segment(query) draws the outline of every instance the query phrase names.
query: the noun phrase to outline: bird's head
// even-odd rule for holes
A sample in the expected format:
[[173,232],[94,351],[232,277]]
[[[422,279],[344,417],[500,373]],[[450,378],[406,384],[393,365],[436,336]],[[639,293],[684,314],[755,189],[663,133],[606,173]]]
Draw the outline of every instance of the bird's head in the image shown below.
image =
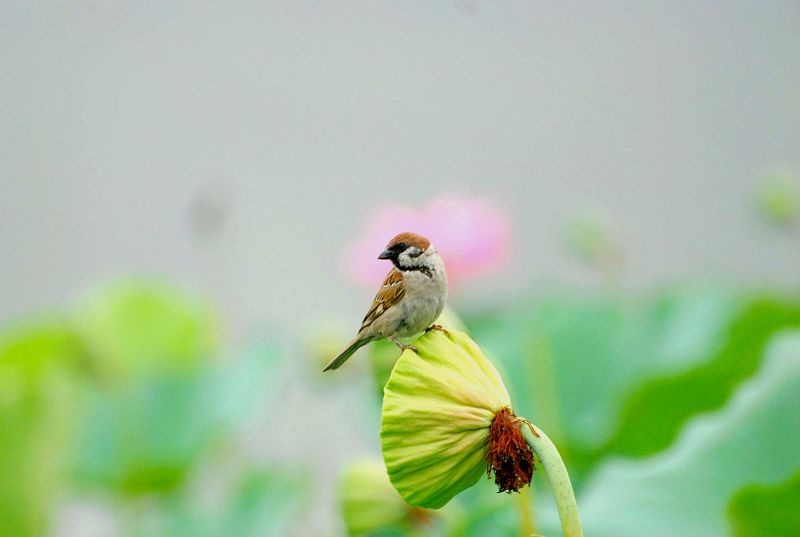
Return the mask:
[[438,256],[438,253],[427,238],[417,234],[409,232],[404,232],[397,235],[389,241],[385,249],[378,257],[378,259],[390,259],[394,265],[400,269],[405,269],[423,266],[427,266],[430,262],[432,256]]

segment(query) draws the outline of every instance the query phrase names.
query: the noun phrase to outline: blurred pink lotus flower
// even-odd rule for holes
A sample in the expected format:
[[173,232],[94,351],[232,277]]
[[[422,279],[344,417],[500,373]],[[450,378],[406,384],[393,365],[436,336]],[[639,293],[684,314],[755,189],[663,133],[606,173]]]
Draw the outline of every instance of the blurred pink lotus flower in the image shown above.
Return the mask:
[[344,257],[345,269],[355,281],[373,286],[378,285],[390,268],[385,261],[377,261],[377,256],[388,241],[399,232],[409,231],[425,235],[437,247],[446,264],[449,283],[454,287],[466,279],[498,269],[507,259],[510,248],[510,227],[508,218],[499,208],[490,203],[476,198],[446,196],[437,198],[421,209],[402,205],[386,205],[371,213],[366,219],[364,232],[351,244]]

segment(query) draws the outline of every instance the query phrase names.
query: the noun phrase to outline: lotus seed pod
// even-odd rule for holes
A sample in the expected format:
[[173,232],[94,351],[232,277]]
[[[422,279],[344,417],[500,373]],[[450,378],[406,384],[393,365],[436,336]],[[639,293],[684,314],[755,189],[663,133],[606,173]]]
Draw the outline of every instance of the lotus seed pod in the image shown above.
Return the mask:
[[[440,508],[460,492],[476,483],[487,470],[494,472],[500,491],[513,491],[530,482],[533,465],[532,455],[519,430],[520,421],[513,413],[509,396],[498,371],[466,334],[454,330],[440,331],[432,330],[420,337],[415,344],[417,351],[405,350],[397,362],[384,391],[381,433],[382,450],[390,480],[400,494],[410,505],[429,508]],[[508,457],[523,457],[524,461],[514,460],[500,465]]]

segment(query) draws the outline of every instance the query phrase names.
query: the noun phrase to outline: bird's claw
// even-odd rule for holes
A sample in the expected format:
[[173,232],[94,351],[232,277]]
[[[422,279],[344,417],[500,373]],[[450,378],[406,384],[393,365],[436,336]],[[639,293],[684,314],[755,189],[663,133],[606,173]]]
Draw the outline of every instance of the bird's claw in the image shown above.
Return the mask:
[[410,350],[414,352],[417,352],[417,348],[411,344],[407,344],[403,343],[396,338],[392,337],[393,338],[389,338],[401,351]]
[[447,329],[443,328],[443,326],[441,325],[435,324],[425,329],[425,333],[429,333],[428,332],[433,330],[438,331],[440,331],[446,334],[449,333]]

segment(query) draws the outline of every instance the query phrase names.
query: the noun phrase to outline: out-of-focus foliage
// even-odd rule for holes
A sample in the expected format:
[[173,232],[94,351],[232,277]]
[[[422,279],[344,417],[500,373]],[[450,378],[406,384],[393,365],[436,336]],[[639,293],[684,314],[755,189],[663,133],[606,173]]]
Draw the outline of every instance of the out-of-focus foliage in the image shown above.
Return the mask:
[[728,327],[725,341],[720,349],[712,354],[709,359],[686,370],[647,381],[628,396],[615,435],[603,448],[611,453],[635,456],[652,454],[670,445],[690,416],[718,408],[726,401],[741,382],[751,376],[761,367],[765,354],[764,350],[774,334],[785,328],[800,327],[800,304],[767,298],[751,301]]
[[165,284],[153,282],[117,283],[101,290],[92,297],[77,313],[76,322],[92,353],[98,357],[104,372],[126,380],[135,380],[136,375],[155,374],[171,371],[179,373],[196,370],[217,351],[218,328],[213,311],[209,305]]
[[28,325],[10,330],[0,336],[0,537],[12,537],[41,534],[45,529],[45,523],[53,498],[61,489],[64,451],[52,447],[64,445],[70,435],[74,419],[74,409],[78,401],[74,385],[77,372],[85,369],[86,363],[81,340],[62,322],[55,321],[46,323]]
[[177,497],[166,505],[168,516],[164,524],[143,533],[143,537],[224,537],[229,536],[254,537],[287,535],[294,522],[293,517],[304,515],[297,509],[305,490],[304,484],[295,475],[273,469],[247,466],[242,470],[223,496],[223,501],[210,504],[197,494],[188,494]]
[[508,379],[512,398],[525,415],[532,415],[545,430],[551,430],[572,466],[584,472],[601,458],[615,453],[639,457],[667,447],[690,416],[722,406],[738,384],[756,371],[762,361],[764,345],[774,333],[786,327],[800,326],[800,304],[768,297],[738,297],[724,290],[682,291],[640,303],[608,298],[582,298],[571,296],[538,299],[533,308],[515,308],[502,314],[476,317],[470,325],[477,340],[496,355]]
[[209,414],[212,408],[209,379],[197,375],[156,378],[136,385],[120,393],[107,394],[94,391],[90,396],[90,407],[85,417],[83,432],[78,445],[77,476],[82,484],[107,487],[128,495],[167,492],[179,486],[193,466],[210,446],[215,432],[219,433],[220,424]]
[[172,490],[181,484],[187,473],[209,444],[218,425],[210,413],[213,408],[210,373],[199,370],[213,353],[212,335],[217,332],[208,308],[170,288],[160,285],[134,284],[114,286],[101,292],[79,313],[77,322],[102,371],[112,376],[108,382],[90,391],[83,435],[80,439],[76,472],[82,484],[103,486],[131,495]]
[[787,480],[779,483],[768,485],[749,485],[739,490],[734,496],[729,504],[728,513],[734,537],[777,537],[800,534],[800,509],[795,508],[800,505],[800,471]]
[[[587,527],[598,537],[648,535],[653,537],[678,535],[696,537],[724,534],[727,526],[726,513],[728,503],[739,490],[751,483],[778,482],[788,479],[800,469],[798,450],[800,443],[800,389],[800,330],[774,339],[767,352],[761,370],[735,393],[726,406],[715,412],[698,416],[682,432],[678,439],[665,451],[645,458],[607,460],[594,474],[581,495],[582,515]],[[776,522],[768,511],[749,510],[748,524],[767,527]],[[790,494],[773,495],[773,501],[790,501],[783,504],[773,503],[771,507],[780,512],[797,511]],[[781,535],[797,535],[797,527],[784,526],[792,519],[781,516]]]
[[172,372],[153,376],[118,390],[92,390],[89,395],[89,406],[78,442],[75,470],[82,486],[110,488],[126,495],[135,495],[170,491],[181,485],[189,473],[216,444],[224,442],[232,427],[248,417],[266,387],[277,359],[273,348],[254,349],[233,363],[223,366],[215,363],[200,371],[178,375]]
[[0,352],[0,537],[46,536],[53,513],[54,496],[99,495],[116,499],[121,513],[137,513],[155,519],[158,524],[142,524],[126,515],[125,534],[133,535],[193,535],[257,535],[280,530],[284,513],[298,502],[300,482],[256,463],[244,467],[235,483],[219,493],[225,507],[201,510],[189,499],[199,472],[220,471],[212,461],[225,460],[236,441],[236,429],[258,409],[278,369],[278,354],[272,345],[256,345],[249,352],[219,360],[216,319],[211,308],[193,297],[162,283],[135,283],[114,285],[98,292],[90,301],[58,322],[32,325],[3,334]]

